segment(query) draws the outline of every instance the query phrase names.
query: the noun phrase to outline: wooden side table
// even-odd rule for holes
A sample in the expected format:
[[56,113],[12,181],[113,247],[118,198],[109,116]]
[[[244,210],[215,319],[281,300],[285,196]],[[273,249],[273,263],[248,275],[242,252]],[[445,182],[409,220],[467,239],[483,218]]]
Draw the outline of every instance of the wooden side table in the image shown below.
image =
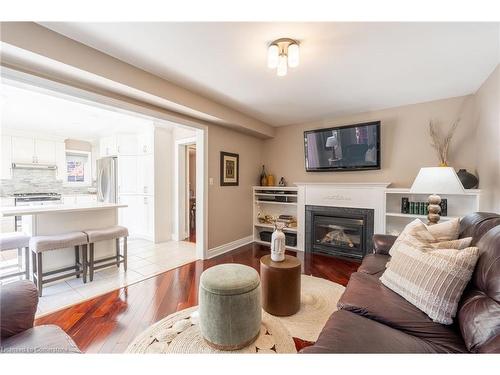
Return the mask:
[[265,255],[260,260],[260,270],[262,294],[262,306],[264,310],[272,315],[279,316],[289,316],[297,313],[300,308],[301,278],[301,263],[296,257],[285,255],[285,260],[282,262],[273,262],[270,255]]

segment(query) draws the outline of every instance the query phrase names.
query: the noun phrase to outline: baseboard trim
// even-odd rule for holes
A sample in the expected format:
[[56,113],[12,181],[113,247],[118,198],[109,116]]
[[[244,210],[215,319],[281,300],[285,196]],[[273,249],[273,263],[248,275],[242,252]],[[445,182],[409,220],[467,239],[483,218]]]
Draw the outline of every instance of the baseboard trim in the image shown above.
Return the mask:
[[237,248],[248,244],[254,242],[253,240],[253,236],[251,235],[228,243],[227,243],[208,250],[208,259],[212,258],[233,250]]

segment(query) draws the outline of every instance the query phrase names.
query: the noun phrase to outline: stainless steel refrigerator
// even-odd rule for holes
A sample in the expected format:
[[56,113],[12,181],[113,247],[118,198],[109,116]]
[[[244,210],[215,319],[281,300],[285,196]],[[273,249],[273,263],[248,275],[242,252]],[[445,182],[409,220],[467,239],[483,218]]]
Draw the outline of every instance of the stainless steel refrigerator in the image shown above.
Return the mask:
[[118,184],[117,180],[118,166],[118,162],[117,157],[106,157],[97,159],[97,197],[98,201],[103,202],[112,203],[116,203],[118,198],[117,194]]

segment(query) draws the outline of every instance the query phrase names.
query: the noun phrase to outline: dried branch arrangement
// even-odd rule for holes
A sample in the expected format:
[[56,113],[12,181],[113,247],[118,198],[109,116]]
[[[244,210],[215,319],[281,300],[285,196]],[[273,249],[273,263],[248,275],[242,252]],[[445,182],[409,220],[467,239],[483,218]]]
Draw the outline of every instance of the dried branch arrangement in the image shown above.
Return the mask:
[[431,138],[431,146],[436,150],[439,160],[441,166],[448,166],[447,160],[449,147],[451,140],[458,125],[460,121],[459,117],[452,125],[445,136],[443,138],[436,124],[431,120],[429,123],[429,130]]

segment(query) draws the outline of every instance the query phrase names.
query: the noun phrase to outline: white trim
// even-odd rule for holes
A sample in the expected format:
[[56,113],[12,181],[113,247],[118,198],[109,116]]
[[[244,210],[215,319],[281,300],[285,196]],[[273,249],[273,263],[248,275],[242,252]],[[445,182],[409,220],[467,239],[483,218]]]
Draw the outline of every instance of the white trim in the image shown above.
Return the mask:
[[248,236],[231,242],[216,247],[208,250],[208,259],[212,258],[233,250],[237,248],[254,242],[252,234]]

